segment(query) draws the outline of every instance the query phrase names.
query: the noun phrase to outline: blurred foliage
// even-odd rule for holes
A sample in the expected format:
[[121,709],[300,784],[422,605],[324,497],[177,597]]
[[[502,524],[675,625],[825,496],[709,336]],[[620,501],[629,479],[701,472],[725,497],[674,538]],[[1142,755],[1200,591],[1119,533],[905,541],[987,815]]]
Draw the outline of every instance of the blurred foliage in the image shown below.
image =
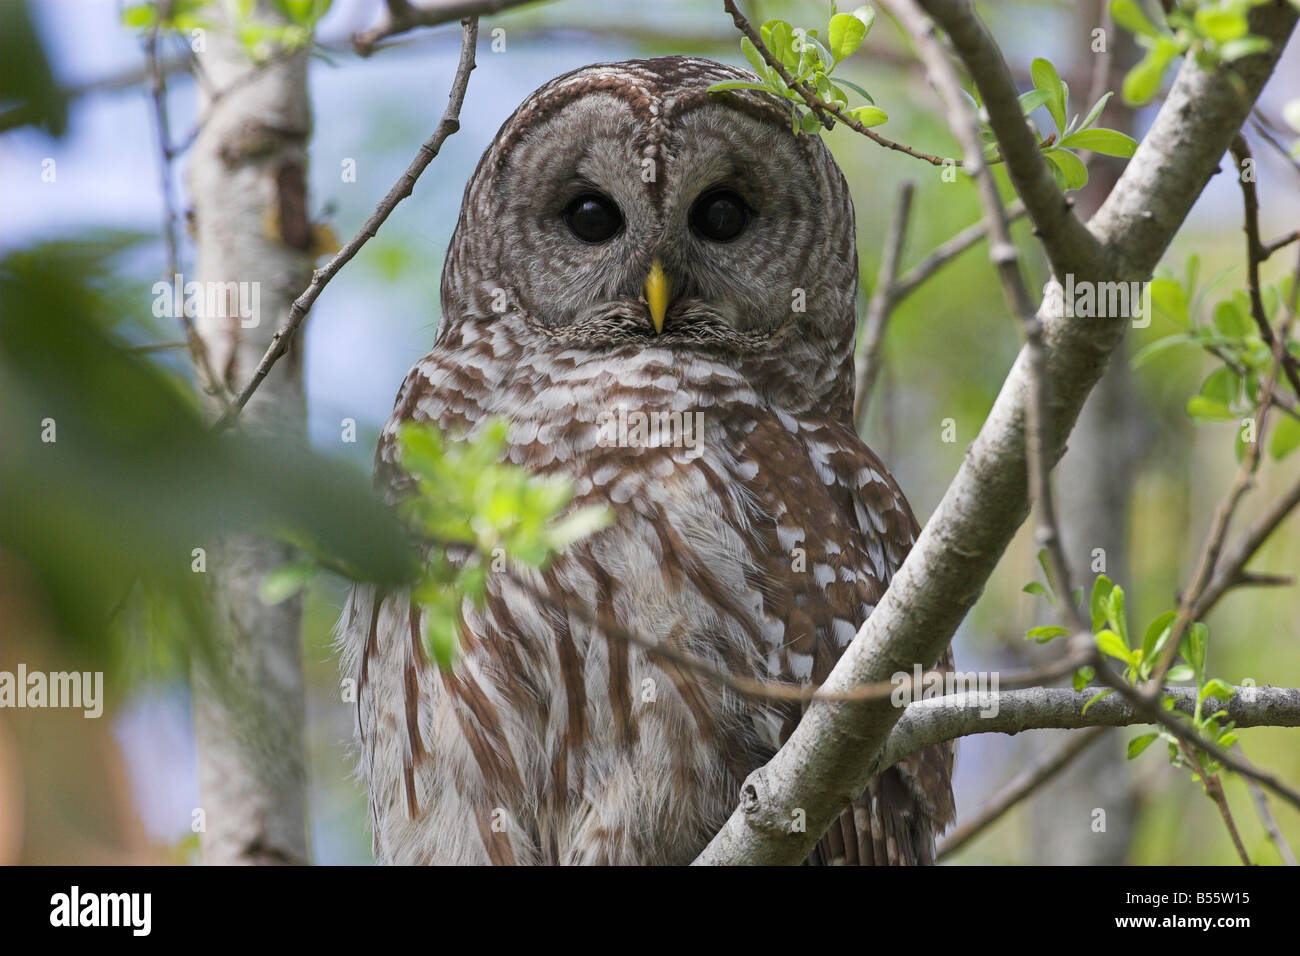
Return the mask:
[[0,130],[26,125],[34,125],[56,137],[62,137],[67,129],[68,100],[59,90],[49,63],[29,15],[27,2],[0,3],[0,103],[6,111],[0,119]]
[[[273,0],[268,4],[259,5],[255,0],[237,0],[232,7],[234,34],[250,59],[259,63],[267,62],[277,49],[291,51],[310,44],[316,24],[329,10],[332,0]],[[123,8],[121,21],[125,27],[144,33],[161,29],[172,30],[193,36],[199,32],[219,27],[220,23],[210,15],[213,8],[210,0],[149,0]],[[272,18],[265,17],[268,10],[276,15]]]
[[543,570],[559,550],[610,523],[613,513],[605,506],[587,506],[567,510],[573,496],[573,482],[563,475],[538,476],[519,466],[506,463],[508,421],[488,421],[466,440],[450,440],[430,424],[403,424],[398,437],[402,465],[416,481],[416,493],[403,502],[402,512],[418,532],[436,544],[412,593],[424,609],[423,634],[428,651],[441,668],[449,668],[455,660],[462,605],[466,598],[481,608],[486,596],[488,574],[507,570],[508,562]]
[[1133,34],[1137,42],[1146,51],[1144,56],[1125,76],[1122,89],[1124,101],[1133,105],[1145,105],[1157,95],[1168,67],[1180,56],[1191,54],[1202,68],[1210,70],[1243,57],[1268,51],[1272,47],[1268,39],[1249,34],[1248,16],[1251,9],[1270,0],[1193,0],[1181,3],[1152,17],[1137,0],[1111,0],[1110,11],[1115,22]]
[[195,572],[194,548],[207,548],[223,534],[269,530],[358,579],[391,584],[411,579],[418,561],[398,517],[374,498],[363,475],[304,446],[256,441],[237,434],[216,436],[203,423],[188,385],[128,349],[112,331],[113,302],[94,281],[133,240],[127,236],[82,243],[43,243],[0,259],[0,365],[7,395],[0,416],[6,448],[0,471],[5,490],[0,516],[0,541],[8,561],[19,563],[61,636],[89,666],[117,671],[128,654],[111,639],[108,625],[139,580],[156,601],[144,618],[169,622],[164,636],[180,659],[191,636],[204,630],[201,574]]

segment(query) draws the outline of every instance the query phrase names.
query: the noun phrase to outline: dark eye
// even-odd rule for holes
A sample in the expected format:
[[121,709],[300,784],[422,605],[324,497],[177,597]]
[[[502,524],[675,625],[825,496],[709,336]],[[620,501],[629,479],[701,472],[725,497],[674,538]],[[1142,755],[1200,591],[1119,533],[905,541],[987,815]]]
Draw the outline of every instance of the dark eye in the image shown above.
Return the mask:
[[748,225],[750,214],[748,207],[738,194],[730,190],[721,189],[704,194],[696,203],[691,211],[690,220],[693,229],[701,236],[712,241],[725,242],[735,239]]
[[581,194],[571,201],[564,211],[563,219],[573,234],[582,241],[593,243],[604,242],[616,234],[622,226],[623,220],[617,205],[607,197],[593,193]]

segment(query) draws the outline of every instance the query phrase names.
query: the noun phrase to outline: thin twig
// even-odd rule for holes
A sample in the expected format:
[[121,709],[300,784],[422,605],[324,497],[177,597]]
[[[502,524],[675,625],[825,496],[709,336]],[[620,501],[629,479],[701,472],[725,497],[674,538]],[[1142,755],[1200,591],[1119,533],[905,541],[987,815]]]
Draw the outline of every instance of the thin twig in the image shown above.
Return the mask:
[[1227,591],[1241,584],[1252,583],[1245,567],[1264,542],[1300,503],[1300,480],[1297,480],[1257,518],[1233,545],[1223,552],[1214,576],[1197,598],[1192,613],[1192,620],[1201,620]]
[[[1297,860],[1288,842],[1282,833],[1268,804],[1267,796],[1257,782],[1249,777],[1244,779],[1251,793],[1258,815],[1267,835],[1276,848],[1284,863],[1289,866],[1297,866]],[[1243,755],[1242,760],[1247,760]]]
[[1279,795],[1300,811],[1300,792],[1270,773],[1260,770],[1177,720],[1159,704],[1159,698],[1170,689],[1156,685],[1154,698],[1131,684],[1112,670],[1098,652],[1092,662],[1097,678],[1122,696],[1151,722],[1157,723],[1168,730],[1179,740],[1192,745],[1211,756],[1220,763],[1245,777],[1252,778]]
[[846,114],[841,108],[825,101],[805,83],[799,82],[789,72],[784,65],[766,46],[760,35],[738,9],[734,0],[723,0],[724,9],[732,18],[736,26],[753,44],[761,56],[776,72],[786,86],[800,95],[806,104],[818,117],[826,129],[832,128],[836,120],[887,149],[899,151],[935,166],[962,165],[955,160],[921,152],[882,136]]
[[405,0],[386,0],[386,17],[377,27],[352,36],[352,45],[357,55],[369,56],[383,40],[422,27],[431,27],[458,20],[475,19],[538,0],[445,0],[417,6]]
[[1208,773],[1196,751],[1184,741],[1179,741],[1179,748],[1183,755],[1192,765],[1204,788],[1207,795],[1215,805],[1221,816],[1235,848],[1243,864],[1248,866],[1252,864],[1241,838],[1223,789],[1219,773]]
[[125,351],[135,353],[143,353],[145,354],[154,352],[189,348],[189,343],[183,340],[150,343],[128,347]]
[[1252,110],[1252,117],[1251,122],[1254,129],[1296,172],[1300,172],[1300,160],[1291,154],[1290,150],[1277,136],[1275,132],[1276,128],[1257,107]]
[[[1260,265],[1268,256],[1260,237],[1259,224],[1259,205],[1255,179],[1245,174],[1247,164],[1254,164],[1253,156],[1243,134],[1237,133],[1229,149],[1236,163],[1236,177],[1242,190],[1244,209],[1244,230],[1247,241],[1247,287],[1252,315],[1261,338],[1270,349],[1274,350],[1274,336],[1263,303],[1260,279]],[[1300,396],[1300,371],[1295,358],[1283,349],[1281,353],[1283,369],[1296,394]]]
[[942,861],[982,833],[1015,806],[1032,795],[1046,783],[1061,772],[1092,744],[1111,728],[1095,727],[1079,733],[1071,733],[1053,750],[1039,756],[1033,764],[1023,770],[999,789],[977,814],[946,836],[937,849],[937,859]]
[[[937,248],[924,259],[911,268],[894,282],[893,291],[896,305],[913,292],[936,272],[946,265],[953,259],[986,237],[989,227],[986,221],[982,220],[967,227]],[[1007,206],[1005,212],[1009,223],[1024,217],[1027,212],[1023,202],[1018,199]]]
[[1062,278],[1068,274],[1090,277],[1109,274],[1112,268],[1096,236],[1074,215],[1072,199],[1063,195],[1021,108],[1018,90],[1001,50],[969,2],[955,0],[920,0],[919,5],[946,33],[948,39],[980,93],[989,124],[997,139],[1013,186],[1024,201],[1035,226],[1035,233],[1048,257],[1054,274]]
[[[167,107],[165,77],[159,65],[157,46],[161,26],[155,26],[145,37],[145,49],[154,124],[160,161],[160,190],[163,203],[163,232],[167,258],[164,279],[171,284],[180,273],[179,248],[176,225],[178,217],[171,179],[173,161],[175,153],[170,144],[170,130]],[[177,303],[180,321],[201,389],[217,398],[225,408],[230,408],[226,387],[212,369],[206,347],[183,303]],[[157,15],[160,22],[166,19],[170,3],[163,3]]]
[[1261,261],[1266,261],[1274,253],[1288,245],[1300,239],[1300,230],[1298,230],[1282,236],[1271,242],[1263,244],[1261,251]]
[[1285,347],[1295,315],[1296,295],[1300,293],[1300,260],[1296,267],[1291,301],[1281,322],[1273,346],[1274,357],[1261,390],[1255,416],[1255,440],[1248,444],[1230,489],[1217,508],[1190,584],[1181,596],[1176,617],[1172,623],[1170,636],[1151,675],[1151,694],[1157,695],[1166,673],[1172,667],[1185,631],[1197,618],[1195,612],[1203,593],[1213,580],[1216,568],[1232,518],[1241,500],[1252,484],[1261,459],[1261,452],[1267,430],[1268,415],[1282,364]]
[[[915,699],[914,688],[932,683],[943,684],[950,674],[944,671],[928,670],[920,674],[919,682],[915,672],[902,674],[895,679],[859,686],[842,693],[823,692],[818,684],[795,684],[759,680],[731,673],[695,655],[661,641],[646,637],[624,626],[608,615],[544,590],[513,571],[507,571],[508,580],[535,601],[553,612],[573,616],[584,624],[617,641],[640,648],[657,659],[669,662],[749,699],[761,701],[858,703],[886,700],[897,695],[905,701]],[[1073,651],[1061,659],[1033,669],[998,676],[999,689],[1035,687],[1071,674],[1091,658],[1091,652]]]
[[446,139],[459,129],[459,115],[464,99],[470,72],[474,69],[478,23],[476,17],[462,21],[462,42],[460,56],[444,114],[435,131],[423,145],[404,173],[384,197],[358,233],[322,268],[315,271],[310,284],[292,303],[287,321],[273,336],[252,377],[235,399],[231,407],[215,422],[214,429],[221,430],[233,423],[276,362],[287,352],[288,346],[317,298],[331,280],[377,232],[398,204],[412,193],[416,181],[436,156]]
[[886,234],[877,282],[868,306],[863,328],[862,339],[856,359],[854,420],[857,431],[861,433],[864,427],[868,400],[879,372],[884,334],[895,300],[893,289],[906,237],[915,187],[914,182],[906,181],[900,188],[894,217]]

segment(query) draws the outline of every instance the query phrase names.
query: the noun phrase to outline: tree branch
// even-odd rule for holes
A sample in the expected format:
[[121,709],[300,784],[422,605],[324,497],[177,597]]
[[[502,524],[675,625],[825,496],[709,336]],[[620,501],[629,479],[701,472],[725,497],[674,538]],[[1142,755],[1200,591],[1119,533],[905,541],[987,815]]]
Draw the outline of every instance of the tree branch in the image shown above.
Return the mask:
[[405,0],[386,0],[386,17],[377,27],[355,35],[352,40],[354,51],[364,57],[370,55],[382,41],[417,28],[436,26],[458,20],[473,19],[493,14],[509,8],[541,0],[445,0],[417,6]]
[[315,271],[310,284],[292,303],[287,322],[276,332],[250,380],[214,425],[215,430],[222,430],[234,422],[274,365],[287,351],[289,345],[317,298],[331,280],[377,232],[398,204],[412,193],[416,181],[436,156],[446,139],[459,129],[459,113],[463,103],[470,73],[475,67],[475,50],[478,28],[477,18],[462,21],[462,42],[460,56],[444,114],[435,131],[423,145],[402,176],[389,191],[357,234],[320,269]]
[[863,430],[868,399],[878,375],[885,330],[895,301],[894,285],[899,269],[899,263],[906,238],[915,186],[914,182],[908,181],[901,184],[894,218],[885,239],[877,282],[868,306],[856,362],[854,419],[856,429],[860,434]]
[[1020,325],[1025,339],[1026,375],[1025,436],[1030,502],[1037,505],[1040,519],[1036,535],[1039,546],[1047,550],[1054,591],[1063,597],[1058,604],[1074,632],[1091,632],[1071,598],[1070,576],[1056,522],[1050,480],[1052,461],[1048,461],[1045,447],[1049,431],[1046,369],[1042,324],[1020,271],[1018,253],[1010,235],[1009,225],[994,179],[984,159],[978,124],[963,94],[956,70],[936,37],[934,25],[915,0],[890,0],[889,4],[913,40],[931,78],[946,104],[949,123],[964,151],[964,168],[975,180],[989,230],[989,256],[999,278],[1008,309]]
[[797,82],[780,60],[771,53],[758,33],[740,11],[733,0],[723,0],[724,9],[732,18],[736,26],[754,45],[761,56],[775,71],[788,88],[799,94],[806,104],[819,118],[827,129],[832,128],[835,120],[886,148],[901,152],[936,166],[942,166],[951,161],[939,156],[924,153],[886,138],[845,113],[842,109],[821,99],[806,83]]
[[1056,276],[1072,273],[1089,278],[1107,271],[1098,240],[1073,214],[1070,201],[1058,190],[1053,176],[1022,111],[1015,83],[997,44],[965,0],[920,0],[920,5],[947,34],[979,90],[991,126],[998,139],[1011,181],[1025,204]]
[[[1267,316],[1261,292],[1260,267],[1274,249],[1266,249],[1261,240],[1259,228],[1259,203],[1254,175],[1247,177],[1245,167],[1248,161],[1253,163],[1253,157],[1243,134],[1238,133],[1234,138],[1230,148],[1235,164],[1235,175],[1240,185],[1243,197],[1244,217],[1243,229],[1247,242],[1247,284],[1252,316],[1261,338],[1270,349],[1274,349],[1274,335]],[[1300,396],[1300,374],[1295,357],[1284,350],[1280,353],[1283,369],[1296,394]],[[1282,242],[1277,248],[1284,246],[1287,242]]]
[[[1029,381],[1028,358],[1022,351],[962,466],[878,606],[841,657],[823,687],[832,694],[937,660],[1027,514],[1025,402]],[[1206,71],[1192,61],[1185,62],[1151,129],[1081,238],[1054,184],[1045,207],[1035,178],[1011,171],[1030,212],[1041,218],[1040,237],[1081,278],[1097,281],[1146,280],[1260,93],[1296,23],[1297,11],[1287,4],[1274,4],[1251,11],[1252,32],[1272,40],[1271,52],[1242,58],[1230,68]],[[874,756],[899,718],[899,709],[877,703],[813,703],[782,749],[744,782],[740,805],[695,862],[703,864],[793,864],[801,862],[832,820],[860,793],[874,771]],[[1054,388],[1047,460],[1054,463],[1086,397],[1124,333],[1126,321],[1079,321],[1049,315],[1044,322],[1045,371]],[[928,1],[928,9],[957,15],[946,25],[959,52],[972,49],[968,7]],[[790,807],[805,811],[806,832],[788,833]],[[1004,114],[1000,103],[981,85],[991,116]],[[967,63],[978,82],[992,70],[984,61],[979,68]],[[976,22],[977,50],[992,42]],[[1024,148],[1004,142],[1008,162]],[[1005,65],[993,46],[994,65],[1005,76]],[[1032,141],[1017,111],[1017,128]]]
[[[1117,727],[1152,723],[1142,708],[1116,693],[1094,702],[1084,713],[1083,707],[1105,687],[1089,687],[1079,691],[1063,688],[1039,688],[983,694],[967,693],[916,701],[906,706],[870,769],[877,774],[909,755],[934,744],[982,733],[1016,734],[1031,729],[1075,729],[1093,727]],[[1213,701],[1211,707],[1228,711],[1228,718],[1241,727],[1300,727],[1300,688],[1242,687],[1227,702]],[[1165,687],[1163,692],[1175,699],[1175,711],[1190,716],[1194,713],[1197,690],[1193,687]]]

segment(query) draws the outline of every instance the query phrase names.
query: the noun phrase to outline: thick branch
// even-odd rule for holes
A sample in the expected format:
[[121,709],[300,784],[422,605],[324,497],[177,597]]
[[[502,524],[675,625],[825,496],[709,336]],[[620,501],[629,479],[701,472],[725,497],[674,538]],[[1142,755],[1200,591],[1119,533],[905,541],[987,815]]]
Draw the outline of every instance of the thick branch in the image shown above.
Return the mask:
[[[834,694],[936,661],[1027,514],[1024,408],[1029,371],[1022,351],[961,468],[877,608],[834,668],[823,689]],[[1271,53],[1242,58],[1231,70],[1204,71],[1193,62],[1185,63],[1150,131],[1089,228],[1093,235],[1075,247],[1068,239],[1074,230],[1056,215],[1052,229],[1040,230],[1079,278],[1101,281],[1146,280],[1251,108],[1295,24],[1297,12],[1285,3],[1252,11],[1252,32],[1273,40]],[[873,771],[873,759],[900,715],[888,704],[819,702],[811,706],[785,745],[766,766],[752,773],[742,789],[740,806],[696,861],[705,864],[799,863],[838,813],[859,795]],[[1079,320],[1050,316],[1044,320],[1045,373],[1054,384],[1047,459],[1055,463],[1085,398],[1123,335],[1125,320]],[[791,807],[804,810],[807,827],[804,833],[788,833]],[[966,5],[927,2],[932,15],[952,7],[965,18]],[[955,46],[963,51],[965,34],[949,24]],[[1004,153],[1015,154],[1021,148],[1004,142]],[[1020,192],[1032,211],[1037,201]]]
[[[967,693],[914,702],[906,707],[872,766],[873,773],[882,771],[907,756],[933,744],[981,733],[1015,734],[1030,729],[1072,729],[1137,725],[1151,722],[1139,708],[1119,694],[1111,694],[1092,704],[1084,714],[1084,704],[1105,688],[1091,687],[1082,690],[1041,688],[987,694]],[[1205,706],[1225,710],[1238,727],[1300,727],[1300,689],[1295,688],[1243,687],[1226,702],[1210,701]],[[1164,692],[1176,699],[1175,709],[1188,716],[1194,712],[1196,689],[1191,687],[1167,687]]]

